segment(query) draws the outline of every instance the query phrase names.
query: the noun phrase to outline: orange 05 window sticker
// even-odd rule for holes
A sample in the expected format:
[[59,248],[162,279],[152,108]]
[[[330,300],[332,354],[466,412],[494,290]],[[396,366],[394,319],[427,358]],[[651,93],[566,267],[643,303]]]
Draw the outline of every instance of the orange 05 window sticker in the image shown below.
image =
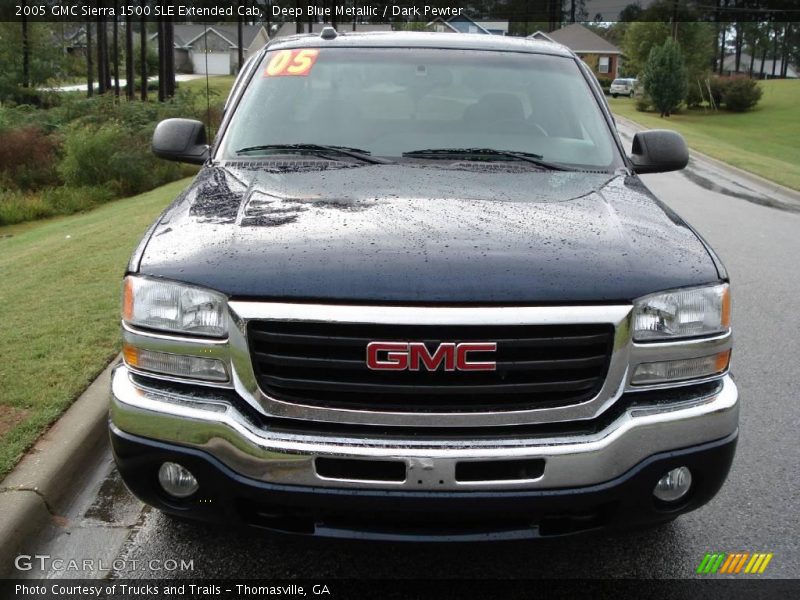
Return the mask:
[[263,75],[265,77],[288,76],[307,76],[310,72],[317,59],[319,52],[317,49],[298,49],[294,50],[282,50],[277,52],[270,58]]

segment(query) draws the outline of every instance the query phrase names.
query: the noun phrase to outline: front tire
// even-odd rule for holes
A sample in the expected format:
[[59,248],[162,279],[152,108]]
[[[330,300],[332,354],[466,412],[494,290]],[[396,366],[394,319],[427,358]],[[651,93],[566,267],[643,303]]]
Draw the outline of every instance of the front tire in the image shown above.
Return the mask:
[[615,93],[613,93],[611,94],[613,98],[617,98],[617,94]]

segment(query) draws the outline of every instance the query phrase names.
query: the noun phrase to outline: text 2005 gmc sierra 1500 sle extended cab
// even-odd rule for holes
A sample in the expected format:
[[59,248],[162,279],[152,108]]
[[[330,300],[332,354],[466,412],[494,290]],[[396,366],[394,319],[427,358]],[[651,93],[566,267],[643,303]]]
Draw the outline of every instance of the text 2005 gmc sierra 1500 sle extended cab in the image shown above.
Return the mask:
[[113,373],[110,429],[117,468],[134,495],[167,513],[304,534],[394,539],[465,540],[554,536],[600,528],[658,525],[708,502],[719,490],[731,465],[738,433],[738,392],[728,372],[731,348],[729,283],[725,268],[702,238],[643,185],[637,174],[681,169],[688,161],[687,147],[678,134],[662,130],[637,133],[627,156],[599,86],[588,68],[569,50],[551,43],[491,36],[424,34],[342,34],[328,27],[321,33],[276,40],[247,62],[232,88],[219,132],[210,146],[202,123],[186,119],[164,120],[153,135],[153,151],[162,158],[202,164],[202,171],[147,232],[130,260],[124,283],[122,326],[124,360]]

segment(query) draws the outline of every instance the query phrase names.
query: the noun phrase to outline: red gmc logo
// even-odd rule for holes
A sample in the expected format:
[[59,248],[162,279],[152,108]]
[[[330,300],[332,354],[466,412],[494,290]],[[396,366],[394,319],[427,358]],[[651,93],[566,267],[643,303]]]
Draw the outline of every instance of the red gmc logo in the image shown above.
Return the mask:
[[444,371],[496,371],[496,361],[486,361],[470,360],[470,353],[485,352],[496,352],[497,344],[493,342],[465,342],[459,343],[447,342],[439,344],[435,350],[431,353],[423,342],[398,342],[376,341],[367,344],[367,367],[372,370],[383,370],[400,371],[405,370],[418,371],[423,368],[429,371],[435,371],[444,365]]

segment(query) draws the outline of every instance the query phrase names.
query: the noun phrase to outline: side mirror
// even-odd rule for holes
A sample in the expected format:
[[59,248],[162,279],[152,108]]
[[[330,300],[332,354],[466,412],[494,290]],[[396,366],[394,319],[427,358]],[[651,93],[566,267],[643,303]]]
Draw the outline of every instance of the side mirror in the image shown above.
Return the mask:
[[631,159],[636,173],[653,173],[673,171],[683,169],[688,163],[689,155],[687,146],[682,136],[674,131],[666,130],[650,130],[636,133],[633,138]]
[[167,160],[196,164],[202,164],[207,160],[209,153],[209,147],[206,140],[206,131],[203,123],[195,120],[178,118],[162,120],[157,126],[154,132],[152,142],[152,151],[157,157]]

